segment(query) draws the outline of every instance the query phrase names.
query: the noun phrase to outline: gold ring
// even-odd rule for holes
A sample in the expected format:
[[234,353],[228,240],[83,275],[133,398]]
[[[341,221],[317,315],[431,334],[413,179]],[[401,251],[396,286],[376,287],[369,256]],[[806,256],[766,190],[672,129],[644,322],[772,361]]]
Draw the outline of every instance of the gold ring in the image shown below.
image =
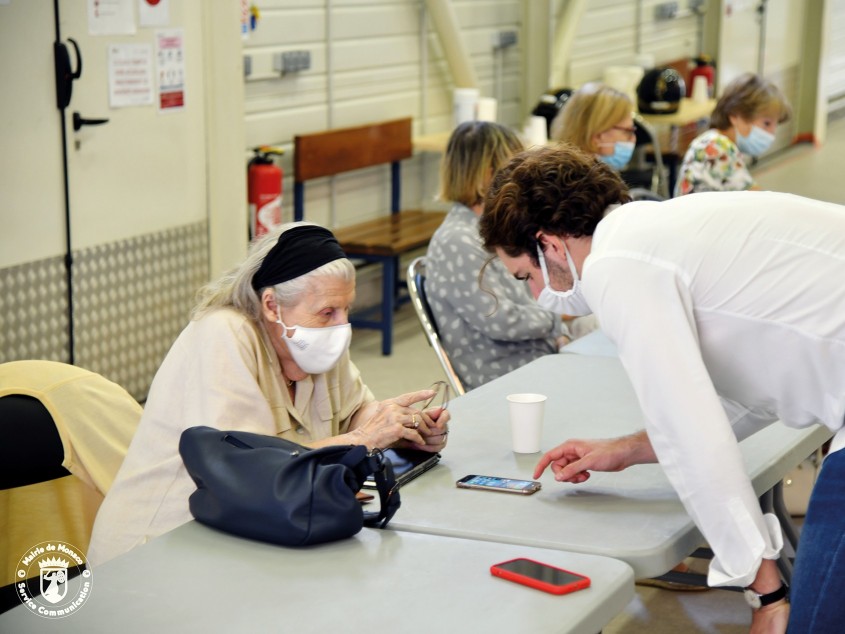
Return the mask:
[[413,429],[418,429],[419,427],[419,421],[416,420],[416,414],[412,414]]

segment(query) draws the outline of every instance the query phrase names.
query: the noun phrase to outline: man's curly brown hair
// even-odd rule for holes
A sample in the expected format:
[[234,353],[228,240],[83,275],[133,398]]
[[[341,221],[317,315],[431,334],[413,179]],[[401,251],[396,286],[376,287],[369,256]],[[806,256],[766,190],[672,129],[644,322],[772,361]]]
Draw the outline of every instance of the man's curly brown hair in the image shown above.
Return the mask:
[[536,266],[536,234],[541,230],[548,234],[578,237],[591,236],[609,204],[630,202],[630,198],[627,187],[617,172],[601,161],[569,144],[561,144],[551,147],[535,148],[515,155],[495,176],[487,193],[479,226],[480,234],[486,249],[492,252],[499,248],[512,258],[528,253]]

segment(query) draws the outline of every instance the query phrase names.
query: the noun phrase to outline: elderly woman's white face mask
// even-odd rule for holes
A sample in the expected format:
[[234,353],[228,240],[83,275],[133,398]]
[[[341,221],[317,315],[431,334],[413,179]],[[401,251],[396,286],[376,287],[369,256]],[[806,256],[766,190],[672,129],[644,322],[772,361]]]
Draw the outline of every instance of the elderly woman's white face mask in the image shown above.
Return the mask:
[[[280,312],[277,307],[277,323],[283,327],[282,339],[287,346],[293,359],[302,370],[310,374],[322,374],[335,367],[343,354],[349,347],[352,331],[349,323],[339,325],[316,328],[309,328],[295,325],[287,326],[282,322]],[[287,336],[288,331],[295,331],[292,337]]]

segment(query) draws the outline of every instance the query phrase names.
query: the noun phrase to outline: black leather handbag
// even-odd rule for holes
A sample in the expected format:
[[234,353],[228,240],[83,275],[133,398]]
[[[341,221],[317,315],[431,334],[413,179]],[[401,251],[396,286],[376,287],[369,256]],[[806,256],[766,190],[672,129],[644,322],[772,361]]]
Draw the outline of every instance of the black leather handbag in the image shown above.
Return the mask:
[[[364,445],[341,445],[312,449],[277,437],[237,431],[226,431],[200,426],[187,429],[181,435],[179,450],[188,471],[198,488],[189,498],[190,512],[199,522],[227,532],[254,539],[290,546],[302,546],[338,540],[355,535],[364,526],[384,528],[401,504],[390,460],[385,460],[380,450],[369,452]],[[379,512],[364,512],[356,495],[369,475],[374,475],[380,500]]]

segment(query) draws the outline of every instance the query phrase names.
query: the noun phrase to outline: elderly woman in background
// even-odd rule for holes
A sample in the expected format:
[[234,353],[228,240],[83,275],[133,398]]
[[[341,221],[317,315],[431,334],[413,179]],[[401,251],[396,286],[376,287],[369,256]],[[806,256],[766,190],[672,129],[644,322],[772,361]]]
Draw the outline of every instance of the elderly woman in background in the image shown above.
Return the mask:
[[195,487],[178,454],[179,435],[188,427],[202,425],[274,435],[312,447],[339,444],[362,444],[370,449],[401,445],[434,452],[442,450],[447,441],[449,413],[438,407],[423,412],[411,406],[434,396],[434,390],[424,390],[377,402],[347,353],[352,330],[347,317],[355,295],[355,270],[329,230],[312,224],[295,223],[282,226],[254,243],[246,260],[229,274],[204,288],[190,322],[174,343],[155,376],[140,424],[125,460],[96,518],[88,559],[97,565],[190,520],[188,499]]
[[735,191],[759,189],[747,168],[743,154],[755,157],[762,155],[773,143],[778,124],[783,123],[791,117],[791,107],[779,89],[772,83],[750,73],[742,75],[731,82],[717,102],[710,118],[711,129],[695,138],[686,151],[679,173],[674,194],[676,196],[705,191]]
[[569,143],[588,153],[593,154],[619,172],[628,164],[633,154],[636,140],[636,130],[633,119],[634,105],[627,95],[609,86],[596,82],[591,82],[574,91],[553,121],[551,127],[551,139],[555,141]]
[[452,201],[451,209],[429,244],[426,261],[427,288],[432,310],[451,361],[465,388],[475,388],[543,355],[557,352],[558,348],[569,341],[568,332],[560,317],[533,304],[524,283],[512,278],[498,260],[493,260],[485,269],[483,288],[479,286],[479,274],[491,255],[483,249],[478,231],[478,218],[482,210],[482,201],[493,174],[524,146],[513,131],[496,123],[473,121],[460,124],[451,135],[441,166],[440,200]]

